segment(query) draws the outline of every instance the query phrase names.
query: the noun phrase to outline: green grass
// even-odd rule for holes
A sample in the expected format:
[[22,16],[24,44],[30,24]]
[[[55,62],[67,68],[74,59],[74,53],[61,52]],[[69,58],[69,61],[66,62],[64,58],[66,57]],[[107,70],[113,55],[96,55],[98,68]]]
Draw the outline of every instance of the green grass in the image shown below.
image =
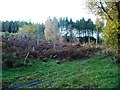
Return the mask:
[[0,41],[0,47],[5,46],[7,44],[5,43]]
[[[70,62],[66,61],[67,62],[61,62],[61,64],[56,64],[56,61],[54,60],[49,59],[47,63],[41,61],[37,61],[33,62],[32,66],[27,67],[23,67],[19,68],[6,70],[2,72],[3,76],[3,82],[7,82],[12,84],[11,85],[22,82],[26,83],[32,80],[42,80],[43,82],[38,84],[32,87],[43,88],[68,88],[79,88],[82,86],[96,87],[103,88],[113,88],[118,86],[118,66],[112,62],[109,58],[103,58],[101,59],[96,57],[88,59],[80,61],[82,60],[79,60]],[[26,85],[25,87],[27,87]]]

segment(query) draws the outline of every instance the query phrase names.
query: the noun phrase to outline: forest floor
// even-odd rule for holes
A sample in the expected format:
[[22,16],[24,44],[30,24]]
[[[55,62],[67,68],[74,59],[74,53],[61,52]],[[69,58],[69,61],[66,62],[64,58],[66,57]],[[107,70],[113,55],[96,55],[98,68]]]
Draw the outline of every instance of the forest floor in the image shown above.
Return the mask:
[[46,62],[33,60],[29,60],[32,62],[29,62],[31,66],[15,68],[11,69],[5,70],[2,72],[2,76],[3,86],[5,87],[9,86],[8,87],[13,89],[22,88],[84,88],[82,87],[89,88],[116,88],[118,85],[118,80],[119,80],[118,76],[120,76],[118,72],[118,65],[114,63],[113,62],[109,57],[92,57],[88,59],[77,60],[73,61],[61,61],[58,65],[57,62],[59,60],[51,59],[47,59],[47,61]]

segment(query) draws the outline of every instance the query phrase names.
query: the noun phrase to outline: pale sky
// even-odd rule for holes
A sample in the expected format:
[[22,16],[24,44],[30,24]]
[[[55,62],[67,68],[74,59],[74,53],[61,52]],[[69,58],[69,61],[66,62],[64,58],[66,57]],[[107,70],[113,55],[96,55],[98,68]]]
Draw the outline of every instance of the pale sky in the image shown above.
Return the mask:
[[68,16],[69,19],[70,17],[74,20],[73,21],[79,20],[83,17],[87,20],[89,18],[91,18],[94,22],[95,20],[96,19],[94,15],[88,14],[88,12],[86,8],[85,10],[85,6],[83,2],[85,0],[0,0],[0,21],[11,20],[18,20],[23,21],[21,20],[27,21],[31,20],[31,22],[40,23],[45,22],[49,16],[51,17],[55,17],[59,18],[60,17],[64,17]]

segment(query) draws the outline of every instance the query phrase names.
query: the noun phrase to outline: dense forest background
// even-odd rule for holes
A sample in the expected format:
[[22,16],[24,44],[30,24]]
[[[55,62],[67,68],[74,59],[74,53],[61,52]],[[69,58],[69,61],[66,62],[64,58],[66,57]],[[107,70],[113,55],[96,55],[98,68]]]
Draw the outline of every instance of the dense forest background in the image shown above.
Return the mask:
[[[72,19],[71,17],[69,21],[68,18],[63,17],[59,18],[59,20],[54,17],[53,22],[57,22],[56,23],[57,28],[54,28],[59,32],[62,37],[65,37],[66,42],[67,41],[67,37],[69,42],[70,40],[69,41],[70,37],[72,41],[72,38],[79,38],[77,39],[81,42],[79,43],[94,43],[98,42],[96,43],[101,43],[102,39],[102,32],[103,22],[99,20],[98,22],[102,23],[101,24],[101,25],[98,29],[97,31],[97,25],[93,23],[94,22],[90,19],[89,18],[86,22],[84,18],[83,18],[79,20],[78,20],[75,22],[72,21]],[[14,36],[15,36],[15,34],[19,33],[23,33],[17,36],[24,37],[29,35],[29,34],[34,32],[35,34],[31,36],[39,35],[38,36],[40,37],[35,37],[41,39],[45,39],[44,30],[45,32],[45,24],[34,23],[22,21],[21,22],[19,21],[2,21],[1,24],[1,28],[2,26],[1,31],[6,33],[4,34],[5,35],[12,33],[10,34]],[[52,20],[53,19],[49,18],[50,19]],[[98,41],[95,40],[98,39]],[[9,32],[7,33],[5,32]],[[26,32],[28,33],[25,33]],[[26,34],[28,35],[25,35]]]

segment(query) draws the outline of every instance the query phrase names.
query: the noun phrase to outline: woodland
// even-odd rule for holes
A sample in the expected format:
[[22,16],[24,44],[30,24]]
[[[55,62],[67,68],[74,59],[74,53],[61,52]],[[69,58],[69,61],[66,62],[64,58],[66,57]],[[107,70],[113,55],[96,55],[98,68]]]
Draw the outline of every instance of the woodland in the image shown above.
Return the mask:
[[2,89],[12,89],[17,90],[15,89],[30,88],[78,88],[82,90],[92,90],[100,88],[117,89],[120,87],[119,85],[120,75],[119,71],[120,57],[120,44],[119,46],[120,40],[120,1],[114,2],[106,2],[103,0],[101,0],[98,2],[86,0],[86,7],[90,13],[95,14],[97,17],[95,23],[89,18],[87,21],[84,17],[79,20],[73,21],[72,18],[65,17],[55,18],[57,17],[52,18],[50,16],[45,23],[35,23],[23,21],[0,21],[0,34],[1,40],[0,38],[1,56],[2,57],[1,64],[2,67],[1,72],[1,76]]

